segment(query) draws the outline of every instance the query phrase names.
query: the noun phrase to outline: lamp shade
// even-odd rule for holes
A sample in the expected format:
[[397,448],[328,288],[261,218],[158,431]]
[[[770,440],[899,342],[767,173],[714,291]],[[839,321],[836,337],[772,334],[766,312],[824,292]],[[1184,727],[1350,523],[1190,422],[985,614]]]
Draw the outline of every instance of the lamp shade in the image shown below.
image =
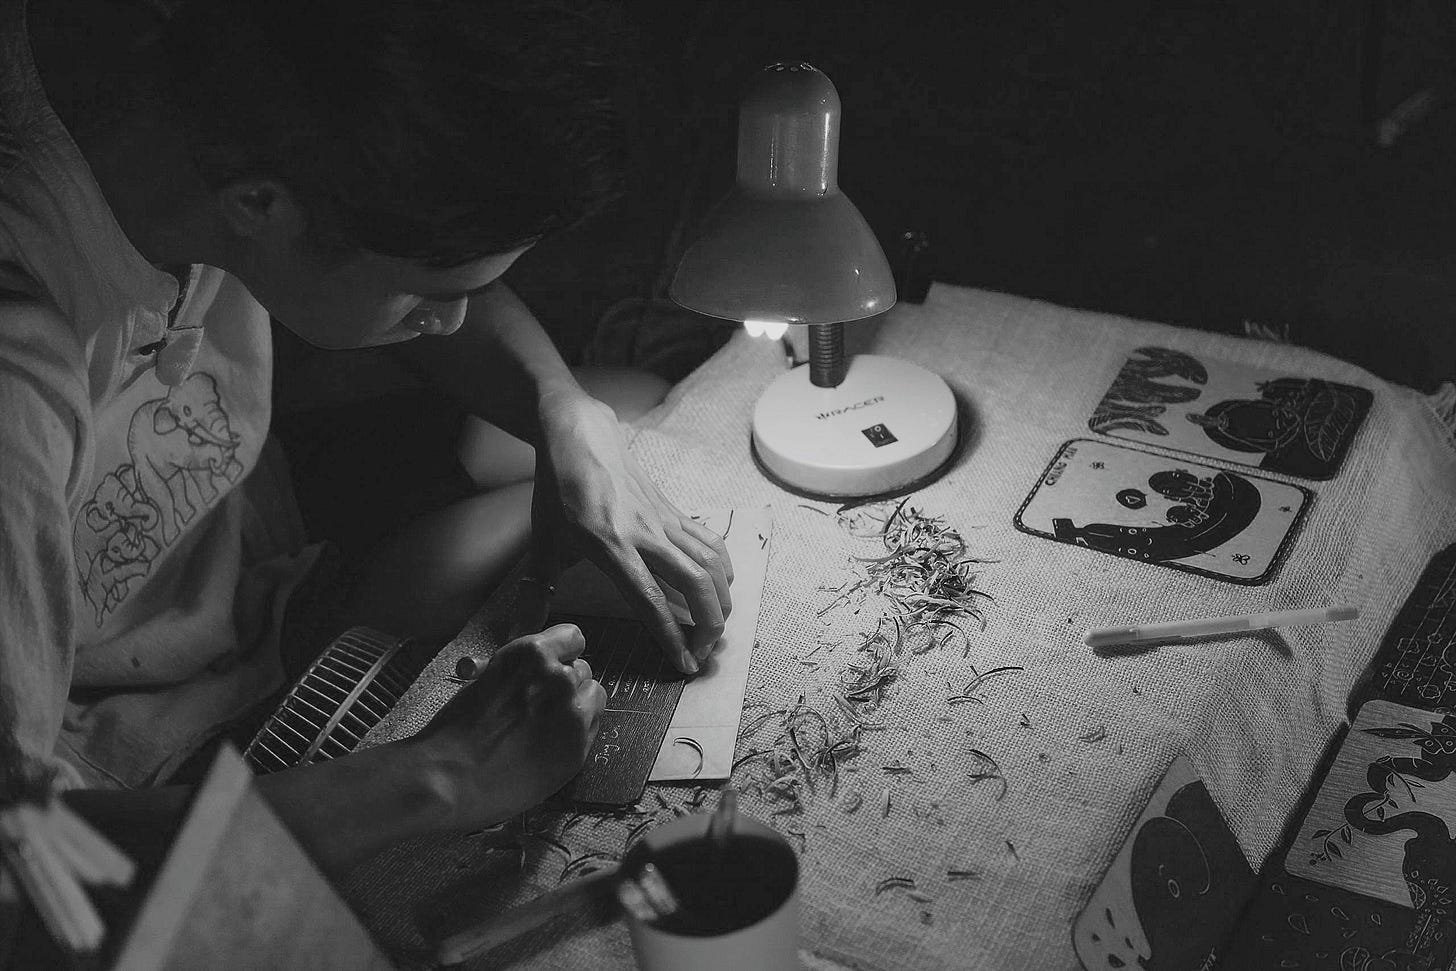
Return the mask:
[[892,273],[876,237],[853,203],[839,191],[837,180],[840,99],[828,76],[806,64],[777,63],[757,73],[740,103],[736,185],[706,216],[697,234],[680,261],[669,294],[681,306],[707,315],[739,321],[754,319],[800,324],[843,322],[869,317],[889,309],[897,298]]

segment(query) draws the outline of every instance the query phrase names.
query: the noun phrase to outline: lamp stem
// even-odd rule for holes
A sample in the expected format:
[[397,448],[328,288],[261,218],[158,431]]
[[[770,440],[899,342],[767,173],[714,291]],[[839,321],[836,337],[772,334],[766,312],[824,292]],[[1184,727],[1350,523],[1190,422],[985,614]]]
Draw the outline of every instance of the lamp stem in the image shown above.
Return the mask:
[[809,325],[810,348],[810,379],[813,386],[829,388],[842,384],[847,372],[847,363],[844,349],[843,322]]

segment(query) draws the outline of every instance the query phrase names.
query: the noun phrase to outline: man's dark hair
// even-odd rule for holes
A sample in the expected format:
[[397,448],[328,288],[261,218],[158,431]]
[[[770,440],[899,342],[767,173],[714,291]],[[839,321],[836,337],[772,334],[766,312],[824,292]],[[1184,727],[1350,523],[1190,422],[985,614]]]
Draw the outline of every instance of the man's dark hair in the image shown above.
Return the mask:
[[247,177],[272,177],[287,185],[307,209],[312,240],[340,253],[359,248],[445,267],[514,249],[599,210],[617,195],[623,149],[612,95],[621,82],[622,22],[610,5],[532,0],[189,0],[169,22],[164,41],[176,107],[200,172],[212,189]]

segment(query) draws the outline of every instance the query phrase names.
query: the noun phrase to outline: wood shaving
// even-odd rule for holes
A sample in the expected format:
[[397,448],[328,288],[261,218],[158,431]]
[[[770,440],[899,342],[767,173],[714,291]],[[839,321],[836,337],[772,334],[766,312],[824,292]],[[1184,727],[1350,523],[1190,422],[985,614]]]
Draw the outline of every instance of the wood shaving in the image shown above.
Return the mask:
[[618,857],[607,853],[588,853],[577,857],[566,864],[559,878],[559,882],[563,882],[574,876],[587,874],[619,862]]
[[916,884],[914,879],[906,876],[892,876],[883,880],[876,886],[874,894],[878,896],[892,889],[906,889],[913,890]]
[[900,666],[889,657],[875,653],[870,661],[852,663],[840,674],[839,685],[843,697],[848,701],[869,702],[877,707],[883,701],[886,688],[900,676]]
[[624,841],[623,848],[623,856],[634,845],[636,841],[646,834],[649,829],[653,827],[655,820],[650,818],[634,826],[629,832]]
[[994,668],[985,672],[978,672],[973,664],[971,668],[973,677],[961,691],[952,693],[947,700],[952,704],[972,701],[980,703],[985,702],[976,692],[988,679],[1013,673],[1025,671],[1023,667],[1010,665]]
[[774,810],[775,814],[802,811],[805,793],[814,794],[819,781],[828,778],[830,799],[838,795],[840,763],[856,758],[861,752],[861,726],[850,717],[848,727],[837,726],[800,696],[795,705],[766,711],[750,720],[740,732],[740,738],[772,729],[771,747],[754,749],[734,762],[734,770],[756,761],[761,762],[768,775],[757,783],[758,791],[775,802],[788,803]]
[[979,762],[980,768],[970,774],[969,778],[973,785],[985,781],[1000,781],[1001,787],[996,798],[998,802],[1004,799],[1009,789],[1009,785],[1000,766],[994,758],[979,749],[971,748],[968,753]]

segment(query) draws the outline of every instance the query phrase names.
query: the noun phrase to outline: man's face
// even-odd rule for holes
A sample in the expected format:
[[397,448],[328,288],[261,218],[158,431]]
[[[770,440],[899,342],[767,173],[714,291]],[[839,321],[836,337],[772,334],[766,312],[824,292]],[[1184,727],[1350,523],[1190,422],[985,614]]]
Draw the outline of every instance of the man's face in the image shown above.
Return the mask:
[[508,253],[484,257],[456,267],[433,268],[414,261],[364,251],[333,264],[293,248],[289,258],[252,267],[253,272],[238,275],[251,292],[275,318],[304,340],[321,348],[340,349],[393,343],[424,334],[447,334],[457,330],[463,320],[468,298],[498,280],[527,248],[523,247]]

